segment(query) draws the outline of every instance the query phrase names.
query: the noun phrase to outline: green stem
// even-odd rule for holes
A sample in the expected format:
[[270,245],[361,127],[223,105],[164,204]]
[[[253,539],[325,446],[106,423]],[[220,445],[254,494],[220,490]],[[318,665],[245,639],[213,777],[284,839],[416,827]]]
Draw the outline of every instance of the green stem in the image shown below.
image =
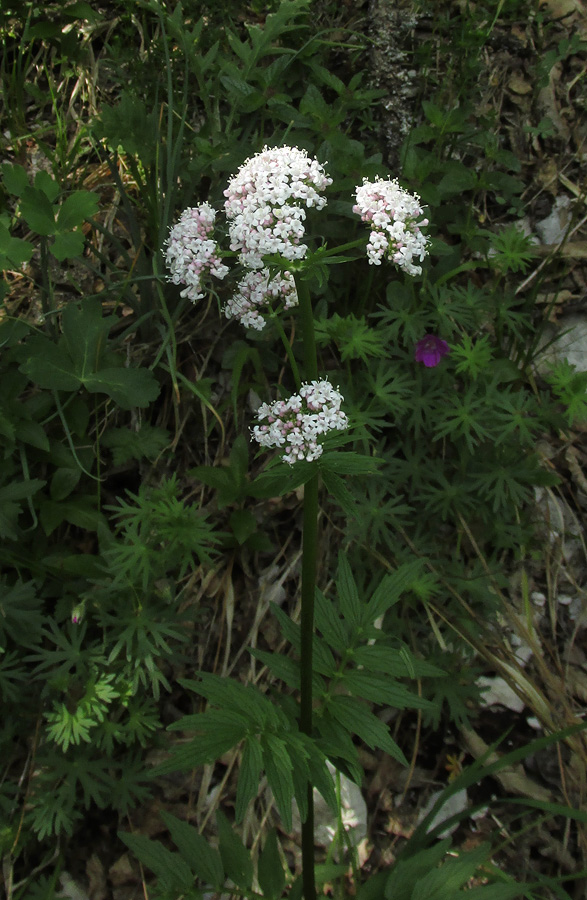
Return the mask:
[[296,388],[299,392],[301,385],[301,381],[298,366],[290,343],[286,335],[280,320],[280,314],[277,314],[272,320],[282,341],[284,347],[292,370]]
[[[305,486],[304,496],[302,555],[300,681],[300,730],[312,737],[312,691],[314,608],[317,560],[317,530],[319,473],[317,469]],[[307,790],[308,815],[302,826],[302,881],[305,900],[316,900],[314,849],[314,824],[313,785],[308,781]],[[296,277],[296,286],[299,300],[306,373],[309,380],[317,380],[317,360],[312,305],[307,283]]]

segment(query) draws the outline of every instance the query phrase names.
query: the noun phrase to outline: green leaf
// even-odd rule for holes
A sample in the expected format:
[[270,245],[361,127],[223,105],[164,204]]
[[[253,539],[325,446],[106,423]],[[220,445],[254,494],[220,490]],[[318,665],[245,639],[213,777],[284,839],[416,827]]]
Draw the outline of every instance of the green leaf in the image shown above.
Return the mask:
[[416,559],[408,563],[403,564],[393,573],[384,577],[364,609],[363,624],[370,624],[374,622],[398,601],[403,593],[409,590],[414,581],[421,575],[423,560]]
[[355,734],[372,749],[378,748],[383,750],[407,767],[408,762],[399,746],[394,742],[390,735],[387,726],[376,717],[367,706],[353,698],[344,696],[334,696],[328,703],[327,708],[331,715],[347,730],[350,735]]
[[20,197],[24,191],[29,185],[29,180],[24,167],[18,164],[14,164],[4,163],[0,168],[2,172],[5,188],[11,194]]
[[3,222],[0,222],[0,269],[18,268],[24,263],[28,262],[32,257],[34,250],[34,244],[16,237],[12,237],[9,230]]
[[19,371],[28,376],[34,383],[43,388],[52,390],[75,391],[80,387],[80,380],[75,371],[74,364],[60,341],[59,347],[43,335],[33,335],[27,342],[28,360],[19,367]]
[[156,874],[159,881],[159,886],[169,891],[184,893],[190,890],[193,885],[193,876],[187,864],[180,855],[167,850],[160,842],[152,840],[141,834],[132,834],[118,831],[118,836],[124,842],[140,861]]
[[342,680],[345,687],[355,696],[377,704],[385,704],[398,709],[412,708],[433,709],[435,704],[417,696],[402,685],[396,683],[384,674],[379,675],[363,670],[345,672]]
[[230,515],[229,523],[232,530],[239,545],[243,545],[248,538],[257,531],[257,520],[251,511],[246,509],[236,510]]
[[322,470],[321,475],[323,483],[328,493],[336,502],[348,518],[354,519],[357,515],[358,508],[355,500],[342,479],[332,471]]
[[61,500],[57,502],[52,500],[42,500],[40,507],[40,513],[39,517],[43,528],[48,537],[62,522],[66,521],[82,529],[94,532],[108,529],[106,518],[96,508],[96,501],[95,496],[85,495],[69,500]]
[[170,759],[158,765],[149,772],[152,777],[179,771],[187,771],[217,758],[240,743],[247,734],[248,722],[244,715],[240,716],[229,710],[217,710],[209,709],[203,714],[185,717],[169,726],[169,730],[183,730],[193,728],[198,734],[192,741],[174,748]]
[[59,231],[69,231],[80,225],[87,219],[91,217],[97,213],[99,207],[98,198],[94,192],[86,191],[77,191],[66,198],[59,211],[57,218],[57,227]]
[[57,233],[53,242],[50,247],[51,252],[60,263],[67,258],[71,258],[82,255],[84,249],[85,239],[82,231],[72,231],[70,232]]
[[224,871],[220,854],[216,849],[212,848],[202,835],[192,826],[161,809],[160,814],[170,833],[173,841],[185,861],[189,866],[192,872],[205,883],[217,889],[221,888],[224,882]]
[[340,475],[358,475],[373,474],[382,463],[381,459],[376,458],[350,451],[326,451],[319,459],[318,464],[321,470],[334,472]]
[[362,605],[360,601],[356,584],[346,555],[340,552],[338,562],[338,572],[336,582],[339,603],[341,612],[345,620],[348,621],[353,629],[359,625],[361,620],[361,609]]
[[100,137],[105,137],[112,148],[116,150],[121,145],[127,153],[138,156],[145,166],[155,162],[156,156],[156,136],[158,132],[156,110],[147,111],[147,107],[143,101],[129,92],[122,91],[120,103],[114,108],[102,107],[100,119],[96,126],[96,131]]
[[250,855],[240,839],[232,829],[226,817],[221,811],[217,809],[216,816],[219,838],[219,848],[226,875],[240,888],[247,890],[251,888],[253,877],[253,866]]
[[53,501],[59,501],[63,500],[70,495],[80,481],[81,471],[79,468],[57,468],[54,473],[50,485],[50,496]]
[[146,422],[141,425],[138,431],[130,430],[126,428],[116,428],[108,430],[102,439],[102,445],[111,450],[114,465],[118,466],[132,459],[140,460],[144,458],[151,460],[156,458],[159,453],[169,444],[170,438],[169,432],[165,429],[153,426]]
[[264,896],[273,900],[280,900],[285,884],[285,874],[280,856],[277,838],[275,829],[271,829],[266,838],[264,847],[259,857],[258,866],[258,881]]
[[159,384],[151,371],[145,368],[122,368],[104,368],[90,375],[83,380],[87,390],[92,393],[106,393],[123,409],[130,409],[134,407],[146,407],[157,398],[160,390]]
[[55,233],[55,218],[53,208],[51,203],[44,191],[28,186],[23,190],[20,208],[20,212],[23,217],[31,229],[38,234],[44,236],[48,236]]
[[242,821],[251,800],[257,795],[262,765],[262,751],[256,735],[250,735],[245,739],[239,774],[236,800],[235,817],[237,824]]
[[34,188],[41,190],[52,204],[57,197],[60,191],[59,184],[46,170],[42,169],[36,173],[34,180]]
[[486,861],[490,851],[490,847],[487,843],[481,845],[474,850],[447,861],[439,868],[432,869],[416,882],[412,895],[410,900],[430,900],[435,897],[450,900],[458,900],[462,895],[461,889],[475,874],[479,866]]
[[75,365],[75,371],[82,382],[90,375],[96,372],[105,349],[107,334],[115,321],[113,317],[104,318],[102,312],[102,306],[99,298],[87,298],[78,305],[70,302],[64,309],[62,316],[62,325],[65,342],[69,355]]
[[294,785],[292,775],[292,762],[288,753],[285,741],[271,734],[262,735],[264,768],[286,831],[292,831],[292,802],[294,794]]
[[44,428],[38,422],[30,421],[21,421],[16,425],[15,432],[15,437],[24,443],[28,444],[46,452],[50,450],[50,443]]

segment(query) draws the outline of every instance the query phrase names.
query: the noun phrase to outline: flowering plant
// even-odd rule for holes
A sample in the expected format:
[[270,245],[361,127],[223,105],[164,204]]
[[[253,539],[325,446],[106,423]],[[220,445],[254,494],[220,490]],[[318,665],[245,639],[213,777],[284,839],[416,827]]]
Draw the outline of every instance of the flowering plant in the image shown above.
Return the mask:
[[[187,285],[182,294],[192,300],[200,299],[202,279],[206,272],[223,280],[229,271],[221,258],[238,254],[238,264],[247,271],[238,283],[236,292],[224,307],[224,315],[236,318],[246,327],[261,331],[267,323],[264,314],[269,314],[283,342],[297,390],[289,398],[261,404],[252,434],[261,447],[280,449],[283,462],[292,467],[301,462],[311,465],[304,479],[300,653],[300,732],[310,739],[313,733],[313,675],[314,607],[316,586],[318,492],[320,472],[328,489],[344,504],[346,491],[321,443],[328,433],[347,429],[350,420],[342,409],[343,397],[326,378],[319,378],[313,312],[306,272],[319,261],[347,261],[339,253],[365,245],[364,237],[328,251],[323,247],[311,255],[304,240],[307,209],[322,210],[327,203],[323,193],[333,182],[320,163],[296,147],[266,148],[242,164],[224,192],[230,251],[223,253],[211,237],[217,213],[206,203],[185,212],[167,242],[166,258],[173,282]],[[377,179],[357,187],[354,210],[371,228],[367,249],[369,264],[380,265],[384,257],[412,275],[420,274],[428,243],[421,229],[427,224],[418,198],[401,189],[396,181]],[[315,899],[312,778],[306,764],[301,777],[308,790],[300,794],[290,782],[302,815],[303,888],[306,900]],[[306,382],[302,382],[293,350],[280,321],[280,312],[298,307],[303,340]],[[420,342],[415,356],[429,366],[448,350],[440,339],[427,337]],[[342,454],[343,461],[336,466],[338,472],[365,472],[373,470],[373,459],[355,454]],[[380,746],[402,756],[388,735],[380,734]],[[271,779],[269,763],[268,776],[272,788],[282,797],[282,783]],[[278,804],[287,822],[290,816],[290,801]],[[275,275],[276,255],[281,263]],[[320,790],[328,792],[322,779]]]

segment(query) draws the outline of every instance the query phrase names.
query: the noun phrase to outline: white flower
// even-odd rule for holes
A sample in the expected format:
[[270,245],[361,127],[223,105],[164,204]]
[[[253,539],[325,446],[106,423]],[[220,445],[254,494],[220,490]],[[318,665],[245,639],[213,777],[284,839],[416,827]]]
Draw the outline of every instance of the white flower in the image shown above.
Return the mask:
[[296,147],[266,148],[246,161],[229,183],[225,196],[225,212],[229,221],[230,249],[240,252],[240,262],[251,268],[262,268],[264,255],[277,253],[291,260],[304,258],[308,247],[301,242],[305,232],[304,223],[307,211],[302,207],[322,209],[327,202],[319,193],[332,183],[319,162]]
[[270,279],[270,274],[267,268],[259,270],[253,270],[241,280],[237,286],[237,293],[226,304],[224,311],[227,318],[235,317],[246,327],[261,330],[265,327],[266,321],[260,312],[260,308],[272,309],[273,302],[283,303],[283,308],[288,309],[298,304],[298,297],[293,276],[288,272],[276,276]]
[[411,194],[401,188],[396,180],[383,180],[377,177],[374,183],[363,179],[363,185],[356,188],[356,204],[352,211],[361,216],[362,221],[370,223],[371,229],[370,237],[367,247],[367,255],[370,264],[380,265],[383,258],[386,257],[411,275],[421,274],[422,267],[414,264],[414,258],[422,262],[427,254],[427,239],[420,229],[428,224],[421,206],[419,196]]
[[287,447],[282,460],[291,465],[300,460],[313,461],[322,455],[323,449],[316,439],[332,430],[344,430],[348,425],[348,417],[339,409],[344,398],[326,379],[303,384],[298,394],[294,394],[287,401],[279,400],[271,404],[262,404],[258,411],[258,417],[261,422],[267,419],[267,424],[255,425],[252,431],[254,438],[263,446],[270,448],[279,447]]
[[166,251],[166,264],[170,271],[169,280],[178,285],[183,284],[187,286],[180,294],[189,298],[192,302],[205,296],[200,292],[202,276],[208,271],[217,278],[223,279],[229,270],[217,254],[217,243],[208,236],[213,232],[216,212],[207,202],[196,207],[186,209],[182,214],[178,223],[170,229],[170,235],[165,243]]

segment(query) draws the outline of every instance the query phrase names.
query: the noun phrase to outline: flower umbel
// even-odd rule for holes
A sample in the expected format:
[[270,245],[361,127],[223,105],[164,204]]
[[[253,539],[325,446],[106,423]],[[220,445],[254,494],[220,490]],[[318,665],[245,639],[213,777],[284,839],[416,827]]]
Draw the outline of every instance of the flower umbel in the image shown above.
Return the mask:
[[434,367],[438,365],[442,358],[451,351],[445,340],[433,335],[426,335],[417,342],[414,357],[417,362],[423,362],[426,367]]
[[427,240],[420,229],[428,224],[420,204],[420,198],[407,192],[399,186],[397,180],[383,180],[377,177],[375,182],[369,182],[364,178],[362,186],[356,188],[356,204],[353,208],[353,212],[361,216],[362,221],[370,223],[371,229],[370,239],[367,245],[367,253],[370,264],[379,265],[385,256],[412,276],[421,274],[422,270],[421,266],[414,264],[413,259],[423,260],[427,253]]
[[213,231],[216,212],[207,202],[196,207],[186,209],[182,214],[178,223],[170,229],[170,235],[166,242],[166,263],[170,271],[169,280],[176,284],[183,284],[187,286],[181,293],[182,297],[186,296],[193,302],[205,296],[200,292],[202,276],[208,271],[220,279],[224,278],[229,270],[217,254],[217,243],[209,237]]
[[229,183],[225,195],[225,212],[229,221],[230,247],[231,251],[240,251],[240,262],[251,268],[262,268],[262,256],[277,253],[290,260],[302,259],[306,255],[307,246],[301,242],[305,232],[304,223],[306,216],[304,207],[322,209],[327,202],[319,193],[332,183],[320,163],[296,147],[269,148],[265,147],[263,151],[248,159]]
[[254,438],[264,447],[285,447],[286,451],[283,455],[283,461],[291,465],[300,460],[312,461],[317,459],[322,455],[323,449],[316,439],[332,430],[344,430],[348,425],[348,417],[339,409],[344,397],[326,380],[303,383],[298,394],[294,394],[287,401],[279,400],[269,404],[262,404],[258,412],[259,421],[267,420],[268,424],[257,425],[252,429]]
[[298,305],[298,298],[294,278],[289,272],[285,272],[270,279],[269,269],[252,270],[237,284],[237,293],[226,304],[224,311],[227,318],[236,318],[246,327],[261,331],[266,325],[266,319],[261,315],[260,308],[271,310],[274,304],[283,303],[283,308],[288,309]]

